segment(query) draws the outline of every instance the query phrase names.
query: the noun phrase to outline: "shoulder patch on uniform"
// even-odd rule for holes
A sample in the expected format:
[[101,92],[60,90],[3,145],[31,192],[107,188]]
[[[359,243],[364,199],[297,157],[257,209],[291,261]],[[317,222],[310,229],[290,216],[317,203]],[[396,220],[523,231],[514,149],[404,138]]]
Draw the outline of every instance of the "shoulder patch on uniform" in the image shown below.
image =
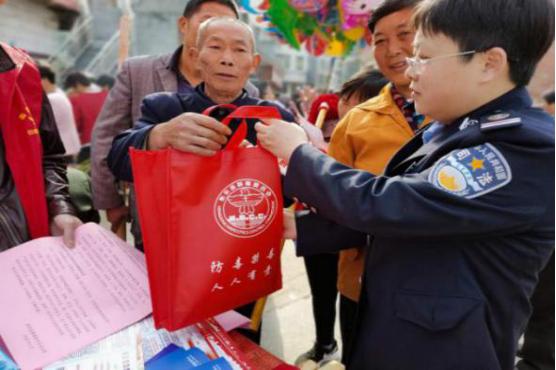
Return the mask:
[[506,128],[515,127],[521,125],[522,121],[520,117],[510,112],[498,112],[493,114],[481,117],[480,120],[480,125],[481,131],[485,132],[499,129]]
[[488,143],[474,147],[454,150],[437,161],[428,176],[428,181],[437,188],[459,196],[471,199],[489,193],[506,185],[511,181],[512,177],[511,169],[505,158],[495,147]]

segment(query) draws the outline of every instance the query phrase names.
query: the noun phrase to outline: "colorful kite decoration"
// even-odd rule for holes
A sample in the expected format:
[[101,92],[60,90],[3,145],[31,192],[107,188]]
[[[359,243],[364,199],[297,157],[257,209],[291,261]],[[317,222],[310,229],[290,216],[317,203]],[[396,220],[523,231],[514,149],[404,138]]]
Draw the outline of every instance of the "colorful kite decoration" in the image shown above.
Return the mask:
[[284,42],[299,50],[303,45],[310,54],[317,55],[325,55],[337,57],[346,56],[357,46],[365,47],[369,36],[367,25],[371,14],[371,10],[379,4],[380,0],[263,0],[257,7],[251,3],[258,0],[241,0],[240,5],[249,13],[258,15],[258,21],[268,23],[267,31],[272,33]]

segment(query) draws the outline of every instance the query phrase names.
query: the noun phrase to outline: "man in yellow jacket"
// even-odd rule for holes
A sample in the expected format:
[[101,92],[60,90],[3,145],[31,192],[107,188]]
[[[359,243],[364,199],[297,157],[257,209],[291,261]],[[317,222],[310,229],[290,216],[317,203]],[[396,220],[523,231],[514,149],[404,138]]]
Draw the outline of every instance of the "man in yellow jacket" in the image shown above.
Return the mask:
[[[412,55],[414,31],[411,25],[411,17],[415,6],[420,0],[385,0],[373,13],[369,25],[373,37],[372,46],[375,59],[380,70],[390,82],[379,95],[351,109],[337,126],[333,134],[328,151],[329,155],[346,165],[354,168],[366,170],[374,174],[381,174],[392,156],[407,142],[414,136],[415,132],[425,126],[429,121],[415,111],[410,94],[409,85],[410,81],[405,75],[406,64],[405,58]],[[362,249],[354,248],[340,252],[338,272],[338,288],[340,292],[340,316],[343,346],[343,360],[350,353],[350,336],[354,326],[361,285],[361,278],[364,262],[364,254]]]

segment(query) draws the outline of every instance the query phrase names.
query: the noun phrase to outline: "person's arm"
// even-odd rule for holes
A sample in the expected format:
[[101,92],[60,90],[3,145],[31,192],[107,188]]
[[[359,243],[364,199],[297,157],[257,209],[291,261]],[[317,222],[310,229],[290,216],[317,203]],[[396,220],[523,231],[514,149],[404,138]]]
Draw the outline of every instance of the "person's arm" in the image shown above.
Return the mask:
[[295,227],[297,236],[296,241],[296,251],[298,256],[305,256],[324,253],[333,253],[345,249],[349,249],[355,246],[363,247],[367,245],[368,241],[368,235],[364,233],[350,229],[313,213],[309,213],[305,215],[295,217]]
[[[443,238],[491,237],[516,233],[532,228],[548,217],[553,217],[549,210],[554,198],[554,149],[553,138],[537,135],[527,138],[527,131],[506,136],[511,143],[502,141],[453,150],[422,172],[393,177],[375,176],[367,172],[351,169],[323,154],[308,144],[306,136],[299,127],[277,120],[265,120],[267,125],[256,123],[259,142],[266,149],[289,162],[283,192],[288,196],[296,197],[316,209],[319,214],[338,223],[375,236],[400,237],[400,232],[406,237]],[[517,170],[512,174],[514,165]]]
[[39,129],[43,150],[43,169],[45,184],[46,197],[51,227],[52,235],[63,235],[65,244],[73,247],[75,238],[74,234],[75,230],[82,222],[75,216],[76,212],[71,201],[69,193],[69,187],[64,159],[65,150],[57,129],[51,106],[45,94],[43,94],[43,99],[40,124]]
[[149,133],[154,127],[154,123],[146,121],[146,117],[142,117],[136,124],[134,128],[126,130],[115,137],[107,157],[107,166],[116,179],[129,182],[133,182],[130,157],[129,152],[130,148],[142,149],[146,148],[146,143]]
[[134,127],[118,135],[114,140],[108,156],[108,165],[112,172],[118,179],[133,182],[129,152],[129,148],[156,150],[170,148],[203,156],[213,156],[227,141],[227,136],[231,134],[231,130],[220,122],[211,117],[195,113],[187,112],[183,113],[183,107],[176,93],[156,93],[148,96],[143,100],[141,111],[141,117]]
[[[367,244],[368,235],[348,228],[338,224],[312,212],[306,211],[298,212],[295,218],[296,246],[297,256],[304,256],[322,253],[331,253],[356,246],[363,247]],[[352,165],[354,161],[354,155],[347,131],[348,125],[348,115],[338,123],[334,130],[327,154],[345,165]],[[316,148],[322,151],[321,148]]]
[[[317,209],[320,215],[359,231],[379,236],[399,237],[401,232],[406,237],[476,237],[495,236],[513,233],[528,229],[538,222],[540,217],[546,216],[547,199],[553,199],[553,187],[546,184],[547,174],[554,171],[546,157],[530,158],[536,167],[524,179],[520,173],[511,174],[512,164],[521,162],[523,157],[531,157],[533,153],[526,153],[513,146],[501,143],[494,147],[508,163],[506,173],[511,181],[471,198],[450,193],[434,184],[441,172],[431,174],[432,167],[420,173],[393,177],[375,176],[367,172],[351,169],[324,155],[309,145],[305,144],[298,146],[291,156],[285,183],[285,194],[296,197]],[[526,189],[536,189],[532,193]]]
[[123,65],[97,119],[92,133],[91,154],[91,178],[92,184],[93,202],[96,209],[120,209],[124,206],[124,202],[118,191],[116,184],[116,179],[108,167],[107,162],[107,157],[115,137],[120,133],[132,127],[132,102],[131,85],[130,64],[127,60]]

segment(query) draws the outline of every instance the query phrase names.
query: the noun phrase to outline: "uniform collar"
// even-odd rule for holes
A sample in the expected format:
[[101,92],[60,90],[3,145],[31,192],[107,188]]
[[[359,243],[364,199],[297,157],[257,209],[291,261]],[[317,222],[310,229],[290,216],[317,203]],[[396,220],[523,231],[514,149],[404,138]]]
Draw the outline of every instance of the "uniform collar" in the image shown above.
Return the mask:
[[511,90],[495,99],[476,109],[458,120],[458,124],[466,118],[477,119],[497,111],[518,110],[530,107],[532,106],[532,100],[525,87],[518,87]]
[[[531,106],[532,102],[530,97],[525,88],[516,88],[491,101],[466,115],[456,120],[449,125],[445,125],[435,122],[411,140],[397,153],[394,156],[389,163],[385,173],[391,174],[396,173],[401,173],[408,170],[409,166],[417,162],[436,150],[441,146],[451,147],[459,147],[465,138],[467,146],[480,136],[481,131],[478,124],[480,118],[498,111],[503,111],[521,109]],[[476,128],[473,130],[466,130],[465,134],[458,135],[457,133],[462,130],[461,126],[464,120],[475,121],[469,125]],[[458,144],[445,145],[448,138]]]

